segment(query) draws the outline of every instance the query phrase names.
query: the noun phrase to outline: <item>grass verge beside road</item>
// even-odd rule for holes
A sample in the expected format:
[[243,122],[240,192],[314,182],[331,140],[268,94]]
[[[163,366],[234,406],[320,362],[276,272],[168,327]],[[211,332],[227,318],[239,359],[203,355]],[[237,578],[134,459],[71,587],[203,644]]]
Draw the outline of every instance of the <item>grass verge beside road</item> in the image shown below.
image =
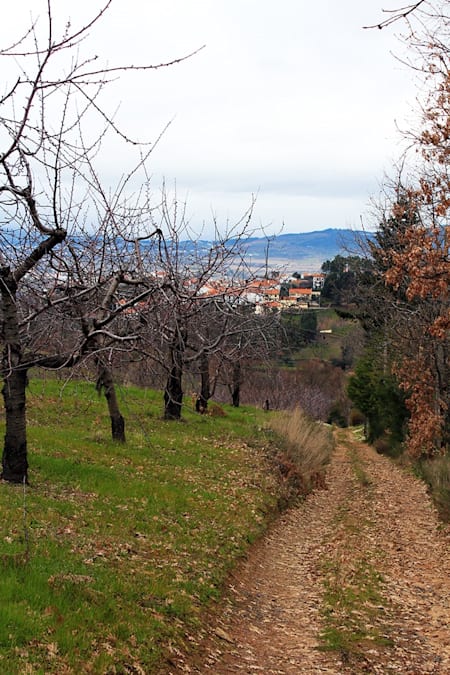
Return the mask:
[[30,484],[27,488],[0,483],[0,571],[2,579],[0,637],[0,671],[6,675],[29,673],[163,673],[167,658],[194,643],[206,608],[220,595],[228,573],[251,542],[264,531],[286,489],[274,466],[274,439],[264,431],[270,415],[254,409],[225,407],[225,417],[201,416],[186,409],[182,423],[164,422],[161,418],[161,393],[135,389],[124,390],[122,405],[128,422],[126,446],[112,444],[104,401],[97,396],[94,385],[71,383],[62,389],[57,381],[34,381],[30,386],[28,407]]

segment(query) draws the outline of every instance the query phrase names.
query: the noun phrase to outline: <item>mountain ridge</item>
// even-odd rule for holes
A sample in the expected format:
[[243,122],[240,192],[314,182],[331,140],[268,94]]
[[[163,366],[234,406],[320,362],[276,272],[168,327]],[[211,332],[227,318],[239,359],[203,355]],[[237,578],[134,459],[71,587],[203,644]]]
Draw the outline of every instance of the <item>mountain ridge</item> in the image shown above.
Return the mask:
[[372,237],[369,233],[362,230],[329,228],[322,230],[315,230],[310,232],[294,233],[283,233],[266,237],[251,237],[243,241],[243,247],[253,267],[267,264],[271,266],[296,266],[305,271],[318,271],[324,262],[339,255],[361,255],[361,248],[358,243]]

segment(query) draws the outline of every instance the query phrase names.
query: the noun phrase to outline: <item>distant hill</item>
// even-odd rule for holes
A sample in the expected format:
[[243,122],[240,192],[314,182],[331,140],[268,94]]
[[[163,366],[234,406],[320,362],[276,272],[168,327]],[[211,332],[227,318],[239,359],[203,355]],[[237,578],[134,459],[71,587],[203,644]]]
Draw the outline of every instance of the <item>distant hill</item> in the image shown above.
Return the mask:
[[[373,236],[363,231],[358,230],[329,228],[324,230],[299,233],[290,233],[264,237],[251,237],[242,239],[240,243],[245,252],[245,258],[247,265],[255,271],[265,270],[267,258],[268,271],[275,270],[292,272],[319,272],[323,263],[339,255],[363,255],[358,242]],[[213,242],[206,240],[193,240],[181,240],[177,246],[178,253],[186,256],[186,258],[207,255]],[[142,246],[154,245],[142,242]]]
[[275,268],[281,267],[296,271],[319,271],[323,262],[338,255],[361,255],[361,251],[358,247],[358,241],[368,237],[367,232],[348,229],[336,229],[330,228],[325,230],[302,233],[289,233],[267,238],[249,238],[244,245],[247,252],[248,261],[251,266],[258,267],[265,264],[268,251],[268,266]]

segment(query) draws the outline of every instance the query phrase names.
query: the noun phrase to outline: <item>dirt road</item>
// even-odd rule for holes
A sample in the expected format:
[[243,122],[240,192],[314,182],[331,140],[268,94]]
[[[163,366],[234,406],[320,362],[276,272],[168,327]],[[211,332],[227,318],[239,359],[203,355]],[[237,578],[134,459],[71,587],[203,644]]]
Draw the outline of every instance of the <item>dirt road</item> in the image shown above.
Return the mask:
[[327,475],[327,487],[309,496],[305,502],[282,517],[263,541],[255,547],[235,578],[230,596],[220,616],[204,641],[200,657],[194,663],[182,662],[173,672],[228,674],[234,673],[292,675],[322,673],[399,673],[403,675],[450,674],[450,570],[449,535],[439,524],[423,484],[356,439],[350,430],[337,431],[337,447]]

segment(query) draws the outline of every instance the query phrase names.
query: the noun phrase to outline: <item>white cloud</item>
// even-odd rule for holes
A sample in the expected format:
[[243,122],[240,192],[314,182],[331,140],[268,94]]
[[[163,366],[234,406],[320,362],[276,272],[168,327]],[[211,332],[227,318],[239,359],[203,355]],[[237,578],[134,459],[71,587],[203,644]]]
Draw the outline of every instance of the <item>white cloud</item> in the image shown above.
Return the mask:
[[[164,175],[169,184],[176,179],[180,196],[188,195],[191,220],[208,221],[213,210],[219,219],[237,219],[250,203],[252,193],[259,192],[254,219],[278,231],[284,221],[286,231],[303,231],[328,227],[357,226],[384,171],[397,159],[399,148],[395,120],[405,121],[414,98],[413,75],[392,57],[391,51],[402,52],[392,30],[363,30],[361,26],[379,21],[381,14],[381,0],[322,0],[321,4],[303,0],[188,0],[167,0],[150,3],[144,0],[114,0],[104,20],[92,36],[91,48],[110,62],[157,63],[184,55],[205,44],[205,49],[182,64],[143,75],[136,74],[111,86],[110,98],[123,101],[116,119],[136,136],[153,140],[172,118],[172,122],[153,155],[152,166],[156,191]],[[78,0],[65,8],[75,26],[102,5],[99,1]],[[24,26],[28,16],[21,1],[1,30],[2,43],[8,42],[14,20]],[[122,170],[113,154],[106,154],[104,163],[105,179],[112,181]],[[45,10],[46,2],[28,1],[34,13]],[[54,2],[55,10],[62,17],[58,2]]]

